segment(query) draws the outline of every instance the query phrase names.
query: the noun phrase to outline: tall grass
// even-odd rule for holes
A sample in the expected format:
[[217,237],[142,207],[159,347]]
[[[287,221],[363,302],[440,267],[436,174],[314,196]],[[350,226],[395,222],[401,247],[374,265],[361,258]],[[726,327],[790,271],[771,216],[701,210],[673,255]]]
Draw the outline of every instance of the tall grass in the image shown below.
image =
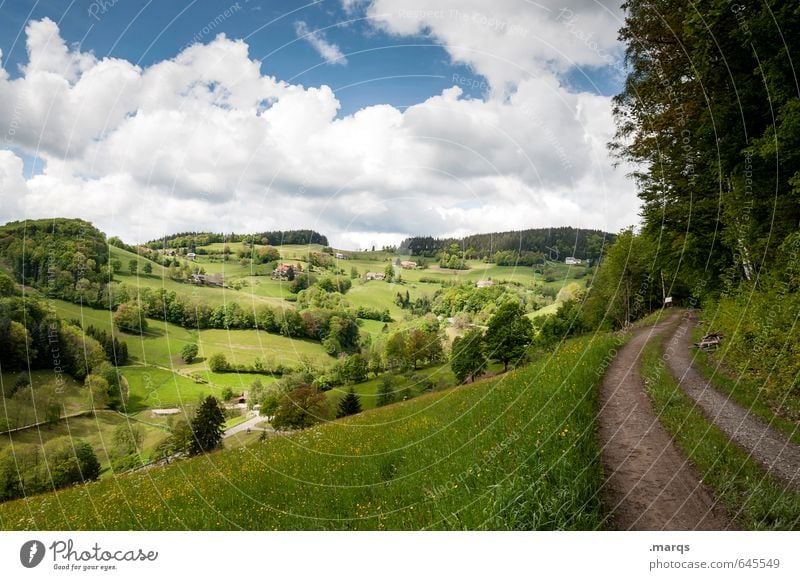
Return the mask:
[[7,529],[316,529],[320,530],[381,529],[596,529],[603,523],[599,492],[603,479],[595,428],[597,386],[614,341],[607,336],[567,341],[551,356],[501,377],[424,396],[244,448],[220,452],[178,463],[0,506],[0,527]]

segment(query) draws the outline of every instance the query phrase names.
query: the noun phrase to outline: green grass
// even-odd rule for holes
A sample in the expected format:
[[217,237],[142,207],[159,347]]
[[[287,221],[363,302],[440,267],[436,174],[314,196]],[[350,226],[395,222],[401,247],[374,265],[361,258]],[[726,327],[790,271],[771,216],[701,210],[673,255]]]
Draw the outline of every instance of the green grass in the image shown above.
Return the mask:
[[133,413],[150,408],[167,408],[193,406],[197,404],[198,400],[208,395],[220,396],[221,387],[209,384],[197,383],[191,379],[173,372],[153,367],[135,366],[122,367],[123,375],[127,379],[129,386],[129,398],[126,410]]
[[[425,392],[426,381],[432,381],[435,390],[440,390],[444,388],[454,386],[456,381],[448,363],[441,365],[434,366],[415,371],[410,376],[400,375],[393,375],[393,383],[396,401],[413,398]],[[366,410],[376,407],[378,389],[383,378],[380,376],[352,386],[355,392],[359,395],[362,409]],[[329,390],[326,394],[334,407],[338,405],[339,400],[346,394],[351,386],[343,386]]]
[[226,421],[224,425],[224,429],[229,429],[247,421],[248,417],[243,414],[231,418]]
[[800,530],[800,494],[785,490],[781,484],[768,475],[720,430],[708,421],[693,401],[682,391],[661,359],[663,339],[651,341],[645,349],[642,360],[642,375],[645,379],[646,387],[653,401],[656,414],[682,450],[697,468],[703,481],[709,485],[731,514],[744,529]]
[[0,506],[0,529],[50,529],[320,529],[475,529],[521,530],[530,529],[595,529],[603,524],[600,490],[603,482],[599,445],[595,435],[598,370],[615,342],[608,336],[566,341],[553,356],[494,379],[431,394],[244,448],[220,452],[157,468]]
[[[761,383],[743,376],[736,378],[731,376],[721,365],[724,360],[724,351],[715,353],[698,350],[698,355],[695,360],[698,369],[705,379],[709,381],[719,390],[731,396],[731,398],[770,425],[784,433],[796,444],[800,444],[800,424],[780,415],[780,410],[774,410],[762,395]],[[697,343],[706,331],[699,327],[693,330],[692,339]]]
[[142,447],[143,458],[146,462],[158,444],[168,436],[166,429],[157,427],[158,421],[150,420],[144,423],[112,411],[98,411],[92,415],[65,418],[52,425],[30,428],[10,434],[0,435],[0,449],[10,445],[31,444],[39,446],[54,438],[67,436],[71,438],[84,440],[93,447],[103,470],[110,466],[109,454],[113,449],[113,433],[118,426],[128,424],[140,428],[144,436]]

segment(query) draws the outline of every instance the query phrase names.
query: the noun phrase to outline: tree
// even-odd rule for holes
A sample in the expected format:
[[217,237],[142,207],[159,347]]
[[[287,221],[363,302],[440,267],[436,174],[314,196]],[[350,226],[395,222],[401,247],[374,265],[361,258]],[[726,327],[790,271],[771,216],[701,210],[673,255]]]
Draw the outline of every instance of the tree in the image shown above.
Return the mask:
[[451,368],[458,381],[462,383],[468,380],[472,382],[475,378],[483,373],[486,365],[486,357],[484,352],[483,337],[482,331],[478,329],[471,329],[465,333],[462,337],[457,337],[453,342],[451,358]]
[[390,336],[385,345],[385,356],[388,368],[405,368],[408,364],[405,332],[396,332]]
[[79,439],[74,439],[68,436],[64,436],[48,441],[43,448],[43,453],[47,460],[46,470],[50,477],[52,488],[59,488],[69,485],[94,480],[99,477],[100,467],[98,460],[90,444]]
[[360,383],[367,380],[368,370],[367,359],[359,353],[354,354],[349,356],[343,361],[341,371],[343,377],[346,382],[353,383]]
[[309,385],[302,385],[284,393],[281,397],[271,423],[275,429],[303,429],[314,425],[327,419],[330,411],[327,398],[324,393]]
[[609,320],[614,328],[621,328],[649,312],[653,303],[661,305],[660,292],[650,268],[653,261],[655,251],[647,236],[635,234],[630,228],[620,233],[600,265],[587,301],[586,312],[593,325],[598,325],[604,320]]
[[394,380],[393,376],[389,374],[385,374],[381,379],[377,393],[377,397],[376,404],[378,407],[388,405],[395,401]]
[[149,261],[145,263],[143,267],[143,272],[148,275],[152,273],[153,267],[152,269],[152,265]]
[[491,359],[501,361],[504,365],[504,370],[508,371],[508,363],[521,357],[532,340],[533,332],[531,321],[526,317],[523,309],[517,301],[512,301],[504,304],[499,307],[489,321],[485,337],[486,348]]
[[84,385],[90,390],[93,409],[103,409],[107,407],[110,399],[109,394],[109,384],[107,380],[100,376],[91,374],[86,377]]
[[280,398],[277,392],[273,391],[265,395],[262,400],[259,414],[262,416],[270,417],[274,416],[278,408],[281,399]]
[[394,277],[394,268],[392,264],[390,263],[391,264],[387,264],[384,270],[385,277],[385,281],[388,283],[392,282],[392,281]]
[[114,273],[119,273],[122,269],[122,262],[118,259],[112,259],[110,263],[111,266]]
[[134,300],[119,305],[114,315],[114,322],[120,330],[126,331],[139,334],[143,334],[147,331],[148,323],[144,311],[139,302]]
[[193,343],[189,343],[184,346],[181,351],[181,357],[184,363],[190,364],[194,361],[198,354],[199,350],[197,344]]
[[190,455],[196,455],[213,450],[220,446],[224,430],[223,426],[225,422],[224,413],[217,399],[212,396],[207,396],[198,409],[191,423],[192,433],[192,440],[189,449]]
[[337,418],[341,418],[360,413],[362,410],[360,399],[352,387],[351,387],[346,395],[340,400],[337,413]]
[[219,373],[224,372],[230,370],[230,366],[224,353],[218,352],[211,355],[208,360],[208,366],[211,371]]
[[129,261],[129,270],[131,275],[135,275],[137,273],[138,269],[138,261],[134,259],[133,259]]
[[383,363],[382,359],[381,354],[378,349],[375,348],[371,351],[369,360],[368,367],[369,372],[373,373],[376,378],[379,373],[383,371]]

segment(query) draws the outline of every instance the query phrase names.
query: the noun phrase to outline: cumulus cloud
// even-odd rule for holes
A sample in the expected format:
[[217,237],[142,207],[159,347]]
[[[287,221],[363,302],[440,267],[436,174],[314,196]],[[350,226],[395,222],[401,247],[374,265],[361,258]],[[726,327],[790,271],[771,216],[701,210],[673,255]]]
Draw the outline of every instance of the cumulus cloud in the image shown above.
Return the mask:
[[311,31],[303,20],[295,22],[295,30],[298,37],[307,41],[325,61],[331,64],[346,65],[348,61],[337,45],[328,41],[322,32],[318,31]]
[[[619,2],[592,0],[495,0],[489,3],[484,0],[438,0],[435,4],[424,0],[371,0],[366,6],[366,14],[374,25],[392,34],[403,36],[424,34],[442,44],[455,62],[469,65],[479,74],[487,78],[495,91],[509,90],[522,80],[546,73],[562,73],[574,67],[602,67],[618,63],[623,51],[617,40],[617,31],[622,21]],[[342,0],[345,7],[351,10],[360,4],[350,0]]]
[[[461,79],[453,78],[454,87],[403,110],[381,103],[341,117],[339,101],[330,86],[306,87],[287,83],[261,73],[261,63],[250,58],[247,43],[220,35],[206,44],[194,44],[173,57],[142,69],[122,59],[100,58],[67,45],[54,23],[46,19],[27,25],[29,61],[17,79],[0,69],[0,129],[6,140],[0,147],[0,206],[3,220],[65,215],[82,217],[129,241],[142,241],[177,231],[204,229],[216,231],[253,231],[307,227],[325,232],[334,242],[348,247],[378,245],[412,234],[452,234],[574,224],[613,230],[636,221],[636,198],[622,172],[612,170],[605,144],[614,133],[608,97],[569,91],[552,69],[514,81],[509,90],[480,99],[464,97]],[[25,180],[22,159],[11,150],[43,159],[44,172]]]

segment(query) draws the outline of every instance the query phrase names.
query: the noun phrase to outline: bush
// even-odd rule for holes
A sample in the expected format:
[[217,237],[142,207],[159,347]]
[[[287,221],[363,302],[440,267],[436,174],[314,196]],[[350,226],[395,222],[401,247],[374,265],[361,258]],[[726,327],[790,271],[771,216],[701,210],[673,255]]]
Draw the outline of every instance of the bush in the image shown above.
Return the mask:
[[181,357],[185,364],[191,364],[197,356],[199,352],[197,344],[191,343],[185,345],[181,351]]
[[230,370],[230,366],[224,353],[217,352],[211,355],[208,360],[208,365],[209,369],[213,372],[220,373],[226,372]]

